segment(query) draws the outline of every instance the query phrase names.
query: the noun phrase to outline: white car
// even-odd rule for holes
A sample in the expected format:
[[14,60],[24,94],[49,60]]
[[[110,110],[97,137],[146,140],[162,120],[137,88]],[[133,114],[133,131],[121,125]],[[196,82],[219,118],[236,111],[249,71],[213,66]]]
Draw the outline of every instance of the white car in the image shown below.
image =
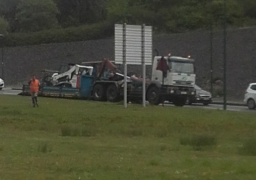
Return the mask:
[[244,97],[244,101],[247,105],[249,109],[255,109],[256,107],[256,83],[250,83],[247,89],[246,89]]
[[4,87],[4,82],[0,77],[0,89],[1,91]]

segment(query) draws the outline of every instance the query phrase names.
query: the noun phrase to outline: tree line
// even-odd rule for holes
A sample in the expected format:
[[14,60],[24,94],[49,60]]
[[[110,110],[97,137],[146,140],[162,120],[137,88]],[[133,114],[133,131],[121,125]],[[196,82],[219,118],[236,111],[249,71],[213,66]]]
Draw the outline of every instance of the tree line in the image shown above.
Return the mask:
[[23,33],[30,33],[53,29],[51,30],[70,28],[78,28],[82,26],[88,26],[101,23],[109,22],[113,23],[144,24],[153,26],[155,32],[183,32],[189,30],[213,27],[221,27],[223,22],[224,12],[224,2],[226,2],[227,8],[226,15],[228,25],[239,27],[256,25],[256,1],[250,0],[163,0],[0,0],[0,34]]

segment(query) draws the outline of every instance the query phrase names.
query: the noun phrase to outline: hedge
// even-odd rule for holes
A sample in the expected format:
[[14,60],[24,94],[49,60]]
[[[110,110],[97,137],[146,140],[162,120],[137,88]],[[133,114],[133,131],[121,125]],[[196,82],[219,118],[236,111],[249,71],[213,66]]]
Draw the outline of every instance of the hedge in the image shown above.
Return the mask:
[[79,26],[81,27],[72,27],[63,29],[61,28],[57,29],[53,29],[36,32],[30,33],[10,33],[9,35],[5,36],[4,43],[5,46],[19,46],[30,45],[43,44],[56,43],[67,42],[82,41],[96,39],[100,39],[112,36],[114,35],[114,23],[108,22],[103,22],[98,24]]

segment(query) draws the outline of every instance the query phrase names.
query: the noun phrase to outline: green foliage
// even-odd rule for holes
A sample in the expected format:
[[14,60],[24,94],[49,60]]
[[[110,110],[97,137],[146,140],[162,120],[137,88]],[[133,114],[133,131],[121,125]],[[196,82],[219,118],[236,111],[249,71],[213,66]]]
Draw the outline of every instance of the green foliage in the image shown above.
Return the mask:
[[[243,9],[238,1],[228,0],[226,2],[227,9],[226,7],[226,13],[227,23],[231,25],[239,26],[239,24],[237,24],[238,21],[244,17],[243,10]],[[207,12],[211,14],[211,20],[216,27],[220,26],[223,24],[224,12],[224,8],[223,1],[221,0],[214,0],[212,3],[207,6]],[[243,26],[243,24],[240,24],[240,26]]]
[[254,19],[256,19],[256,11],[255,13],[256,5],[256,1],[250,0],[242,0],[244,1],[240,1],[238,2],[242,5],[241,9],[242,7],[245,15]]
[[166,12],[166,18],[167,16],[166,23],[166,29],[168,33],[168,31],[175,32],[184,31],[189,29],[191,30],[199,28],[205,28],[208,24],[207,14],[204,10],[203,11],[204,7],[197,5],[199,6],[184,6],[180,8],[176,9],[174,8],[168,12]]
[[127,0],[108,0],[106,5],[107,15],[107,19],[113,20],[118,22],[125,23],[128,15],[128,11],[129,5]]
[[16,27],[16,21],[15,16],[17,12],[17,7],[21,0],[1,0],[0,3],[0,16],[2,16],[8,21],[10,28],[10,32],[11,32],[15,31]]
[[55,3],[51,0],[43,0],[45,1],[39,0],[21,0],[21,3],[18,5],[17,10],[16,18],[19,31],[23,32],[38,31],[51,28],[54,28],[58,26],[56,15],[59,13]]
[[242,0],[244,1],[239,1],[240,8],[242,12],[242,15],[240,19],[236,21],[235,22],[236,26],[240,27],[243,26],[249,26],[253,25],[253,27],[256,23],[256,14],[255,10],[256,6],[256,1],[246,0]]
[[59,22],[61,25],[63,27],[78,26],[82,24],[88,24],[97,23],[102,21],[105,20],[105,0],[57,0],[53,0],[55,1],[60,12],[60,14],[58,17]]
[[5,45],[7,46],[32,45],[37,44],[58,43],[63,42],[82,41],[94,39],[98,39],[111,36],[114,30],[113,31],[114,25],[110,22],[102,22],[104,23],[100,23],[91,25],[86,25],[78,27],[77,28],[73,27],[63,29],[61,28],[48,30],[40,31],[32,33],[13,33],[7,36],[6,39]]
[[2,17],[0,15],[0,34],[6,35],[9,29],[9,25],[7,21]]
[[[216,29],[223,27],[224,8],[224,0],[131,0],[43,0],[2,0],[0,3],[0,16],[3,16],[9,24],[7,30],[11,33],[27,33],[25,34],[14,34],[10,39],[12,45],[27,44],[35,44],[74,41],[92,39],[96,33],[88,33],[92,35],[84,35],[81,31],[81,27],[96,26],[106,21],[111,22],[113,27],[115,23],[123,23],[140,25],[144,24],[152,26],[155,33],[166,32],[166,33],[175,32],[183,32],[198,29],[207,29],[211,26]],[[226,16],[228,26],[239,27],[256,25],[256,14],[254,10],[256,7],[255,1],[247,0],[242,1],[236,0],[226,0],[227,6],[227,12]],[[112,32],[104,33],[99,36],[103,38],[113,36],[114,32],[112,27]],[[92,29],[98,31],[108,31],[109,27],[99,26],[102,30]],[[28,32],[39,32],[35,34],[28,34]],[[34,39],[29,43],[28,38]],[[20,44],[21,39],[26,41]],[[0,21],[0,28],[3,26]]]

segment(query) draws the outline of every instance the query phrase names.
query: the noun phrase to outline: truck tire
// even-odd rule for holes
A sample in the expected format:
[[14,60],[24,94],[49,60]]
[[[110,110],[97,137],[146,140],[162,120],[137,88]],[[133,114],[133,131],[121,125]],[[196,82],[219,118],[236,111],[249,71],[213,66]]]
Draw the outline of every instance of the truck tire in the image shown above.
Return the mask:
[[192,105],[192,102],[191,98],[188,98],[187,101],[189,105]]
[[106,98],[106,93],[104,88],[103,85],[99,84],[96,84],[93,89],[93,96],[94,100],[99,101],[104,101]]
[[187,99],[182,97],[183,98],[179,97],[181,98],[177,98],[173,99],[173,104],[176,106],[182,107],[183,106],[186,104]]
[[208,106],[210,104],[208,102],[204,102],[203,104],[204,106]]
[[120,100],[120,95],[118,91],[118,88],[113,84],[109,86],[108,87],[106,92],[107,96],[107,100],[111,102],[116,102]]
[[148,100],[150,104],[155,105],[159,105],[161,103],[162,99],[160,93],[160,89],[158,87],[154,86],[153,87],[149,87],[151,88],[147,91],[147,100]]

